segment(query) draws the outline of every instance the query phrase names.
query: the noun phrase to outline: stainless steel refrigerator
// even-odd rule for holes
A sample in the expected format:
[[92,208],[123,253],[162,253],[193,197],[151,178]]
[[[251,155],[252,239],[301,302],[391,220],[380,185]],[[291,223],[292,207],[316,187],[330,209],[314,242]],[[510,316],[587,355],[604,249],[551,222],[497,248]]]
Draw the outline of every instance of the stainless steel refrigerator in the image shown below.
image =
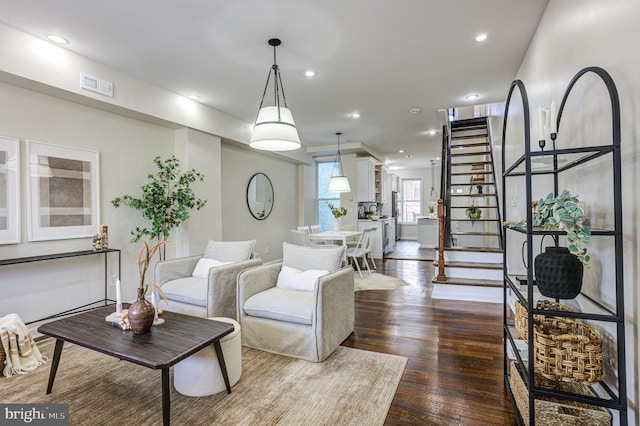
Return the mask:
[[395,239],[396,241],[400,239],[400,229],[398,223],[398,205],[397,198],[398,194],[396,191],[392,191],[391,196],[391,200],[392,204],[391,207],[392,216],[394,223],[395,235]]

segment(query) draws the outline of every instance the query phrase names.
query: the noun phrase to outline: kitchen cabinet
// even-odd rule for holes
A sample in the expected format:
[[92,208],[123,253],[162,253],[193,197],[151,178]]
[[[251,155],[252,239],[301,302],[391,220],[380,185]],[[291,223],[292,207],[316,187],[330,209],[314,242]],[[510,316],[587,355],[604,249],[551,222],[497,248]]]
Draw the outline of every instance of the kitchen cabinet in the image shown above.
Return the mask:
[[376,179],[375,160],[371,157],[363,157],[361,158],[356,158],[356,194],[358,202],[376,202]]
[[358,220],[358,232],[368,228],[376,228],[372,235],[373,235],[373,245],[371,255],[371,257],[378,259],[382,259],[384,254],[393,250],[390,244],[392,239],[391,229],[392,225],[391,226],[392,221],[390,217],[385,219],[375,220]]
[[388,197],[387,190],[388,192],[387,172],[387,168],[381,165],[377,165],[375,168],[375,189],[376,201],[379,203],[385,203]]

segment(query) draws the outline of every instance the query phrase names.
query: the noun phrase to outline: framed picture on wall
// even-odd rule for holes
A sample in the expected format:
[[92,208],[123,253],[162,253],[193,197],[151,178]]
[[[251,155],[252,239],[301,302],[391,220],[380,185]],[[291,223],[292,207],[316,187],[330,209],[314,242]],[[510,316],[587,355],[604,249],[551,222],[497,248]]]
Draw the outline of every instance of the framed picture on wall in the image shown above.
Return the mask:
[[0,244],[12,244],[20,242],[20,213],[19,180],[20,175],[19,140],[12,138],[0,136]]
[[99,156],[98,152],[49,144],[33,141],[27,141],[27,164],[29,172],[28,199],[28,241],[34,241],[90,237],[97,232],[99,221]]

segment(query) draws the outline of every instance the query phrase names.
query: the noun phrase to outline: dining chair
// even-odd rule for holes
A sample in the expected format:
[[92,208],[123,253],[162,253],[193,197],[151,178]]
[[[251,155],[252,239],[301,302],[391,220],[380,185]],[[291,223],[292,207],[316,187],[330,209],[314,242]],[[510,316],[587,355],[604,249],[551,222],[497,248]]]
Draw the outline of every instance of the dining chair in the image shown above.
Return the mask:
[[298,226],[297,229],[298,231],[302,231],[308,234],[313,232],[308,225],[303,225],[305,226]]
[[[347,247],[347,258],[350,258],[353,264],[355,264],[357,270],[361,278],[363,278],[362,272],[359,263],[359,258],[362,258],[363,265],[366,267],[367,271],[372,272],[367,259],[367,254],[371,254],[373,240],[372,235],[376,228],[368,228],[363,230],[359,240],[356,246],[351,248]],[[374,263],[374,270],[375,268],[375,261]],[[372,261],[374,260],[370,257]]]
[[310,238],[308,233],[302,230],[296,230],[291,230],[291,236],[289,240],[290,243],[300,246],[310,246],[308,247],[317,246],[325,246],[325,244],[320,244],[315,242]]
[[321,225],[317,224],[313,225],[309,225],[310,233],[313,234],[322,232]]

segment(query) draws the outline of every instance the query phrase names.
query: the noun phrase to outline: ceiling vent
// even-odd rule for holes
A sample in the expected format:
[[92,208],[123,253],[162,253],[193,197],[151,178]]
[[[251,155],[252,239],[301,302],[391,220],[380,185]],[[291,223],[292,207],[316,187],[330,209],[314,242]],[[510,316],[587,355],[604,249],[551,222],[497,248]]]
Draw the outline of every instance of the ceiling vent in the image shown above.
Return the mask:
[[109,81],[92,76],[85,73],[80,73],[81,85],[82,88],[104,95],[112,97],[113,95],[113,83]]

